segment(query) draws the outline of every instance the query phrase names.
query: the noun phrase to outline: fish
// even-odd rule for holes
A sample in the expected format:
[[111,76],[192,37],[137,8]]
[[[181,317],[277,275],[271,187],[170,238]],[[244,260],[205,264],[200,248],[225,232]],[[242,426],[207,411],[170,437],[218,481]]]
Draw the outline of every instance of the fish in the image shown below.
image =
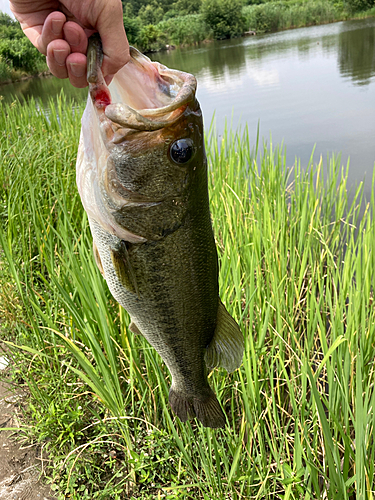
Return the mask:
[[170,372],[172,380],[169,395],[169,405],[182,422],[196,418],[204,427],[217,428],[225,427],[227,420],[222,408],[208,381],[209,372],[219,366],[231,372],[241,366],[245,342],[241,330],[220,299],[218,281],[218,258],[209,208],[207,162],[205,153],[202,111],[196,97],[197,82],[193,75],[154,62],[130,46],[130,61],[115,75],[108,87],[101,71],[103,54],[99,35],[89,39],[87,77],[89,84],[89,96],[83,116],[77,160],[77,184],[83,206],[87,214],[93,239],[94,258],[114,298],[129,314],[131,319],[129,330],[135,334],[142,335],[161,357]]

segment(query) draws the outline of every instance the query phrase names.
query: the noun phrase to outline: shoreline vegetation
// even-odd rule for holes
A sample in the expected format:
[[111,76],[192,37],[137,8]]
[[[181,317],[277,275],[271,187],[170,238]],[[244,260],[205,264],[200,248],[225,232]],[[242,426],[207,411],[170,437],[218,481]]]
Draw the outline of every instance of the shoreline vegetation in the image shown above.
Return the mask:
[[[216,40],[239,37],[248,34],[259,34],[353,19],[375,16],[375,0],[200,0],[131,0],[124,3],[124,24],[130,44],[135,46],[144,53],[151,52]],[[45,61],[45,57],[36,50],[24,35],[17,21],[12,20],[7,14],[0,12],[0,85],[17,81],[35,76],[47,75],[49,71]]]
[[212,126],[207,139],[210,204],[219,257],[221,298],[242,329],[245,341],[244,364],[232,374],[214,369],[209,380],[229,419],[225,430],[205,429],[195,421],[183,424],[171,414],[168,403],[170,376],[164,364],[141,336],[130,334],[128,315],[112,298],[94,260],[89,226],[76,188],[75,169],[81,112],[72,113],[72,103],[61,95],[48,116],[38,110],[34,102],[0,103],[0,334],[8,346],[6,356],[12,360],[11,379],[18,394],[27,394],[20,407],[25,418],[16,434],[27,444],[43,449],[43,471],[58,499],[80,500],[212,500],[285,499],[370,500],[375,489],[375,367],[374,358],[375,332],[374,284],[375,274],[375,189],[361,216],[362,190],[360,185],[349,203],[347,179],[348,171],[340,167],[340,157],[331,157],[326,176],[320,163],[303,171],[298,164],[293,172],[286,168],[283,151],[271,145],[260,148],[258,138],[227,130],[219,140]]

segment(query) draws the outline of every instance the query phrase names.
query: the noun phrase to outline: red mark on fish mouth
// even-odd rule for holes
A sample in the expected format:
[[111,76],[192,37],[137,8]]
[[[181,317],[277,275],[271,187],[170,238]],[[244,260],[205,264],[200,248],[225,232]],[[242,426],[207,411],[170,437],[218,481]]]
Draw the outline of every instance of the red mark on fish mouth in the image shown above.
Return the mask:
[[99,108],[104,108],[108,105],[111,104],[111,97],[109,91],[106,89],[102,88],[95,91],[94,92],[92,97],[96,107]]

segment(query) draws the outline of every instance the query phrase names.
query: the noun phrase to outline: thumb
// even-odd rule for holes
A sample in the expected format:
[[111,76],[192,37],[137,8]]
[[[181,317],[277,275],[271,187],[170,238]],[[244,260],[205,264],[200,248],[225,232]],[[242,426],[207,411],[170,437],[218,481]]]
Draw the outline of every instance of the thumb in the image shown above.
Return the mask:
[[101,38],[103,49],[104,59],[103,57],[102,71],[104,76],[113,75],[128,62],[130,57],[129,52],[129,46],[124,27],[123,22],[122,3],[117,1],[108,1],[105,5],[101,13],[98,17],[97,28]]

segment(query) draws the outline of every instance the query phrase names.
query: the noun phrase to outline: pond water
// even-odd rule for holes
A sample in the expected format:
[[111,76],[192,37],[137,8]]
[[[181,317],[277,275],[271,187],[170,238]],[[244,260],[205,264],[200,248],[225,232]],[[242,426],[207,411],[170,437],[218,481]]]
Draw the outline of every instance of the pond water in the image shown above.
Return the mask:
[[[366,177],[366,192],[369,196],[375,159],[375,18],[330,24],[238,39],[204,44],[198,46],[153,54],[151,59],[158,60],[169,67],[180,69],[194,74],[198,81],[198,97],[203,110],[206,128],[210,125],[211,119],[215,115],[217,130],[221,135],[227,119],[234,126],[248,124],[251,140],[255,142],[258,124],[261,136],[269,143],[271,133],[273,144],[286,144],[287,166],[294,165],[296,157],[301,159],[301,164],[306,167],[315,145],[314,161],[318,161],[321,154],[324,159],[331,153],[341,153],[341,161],[345,165],[350,156],[349,180],[351,184],[358,183]],[[15,95],[38,97],[46,107],[48,98],[57,94],[63,86],[66,94],[80,100],[86,98],[87,90],[72,88],[67,81],[61,81],[54,78],[28,80],[17,84],[0,87],[0,93],[8,102]]]

